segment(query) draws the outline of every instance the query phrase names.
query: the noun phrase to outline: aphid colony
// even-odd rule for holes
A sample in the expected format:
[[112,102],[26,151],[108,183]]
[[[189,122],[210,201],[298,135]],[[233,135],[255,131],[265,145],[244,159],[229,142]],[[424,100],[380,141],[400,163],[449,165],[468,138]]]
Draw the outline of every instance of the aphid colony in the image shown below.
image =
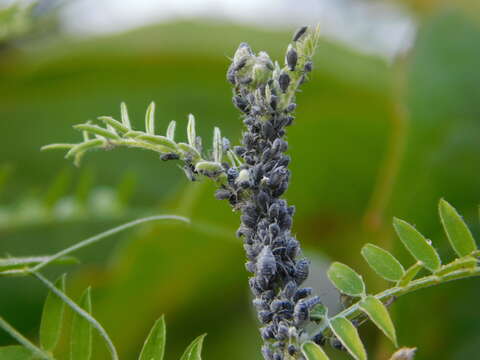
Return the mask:
[[300,338],[303,334],[303,327],[310,319],[310,310],[321,301],[318,296],[311,297],[312,289],[300,287],[309,274],[309,261],[304,258],[298,258],[301,253],[299,243],[291,233],[292,219],[295,210],[281,197],[288,188],[290,173],[288,169],[290,157],[285,154],[289,144],[284,140],[285,127],[291,125],[294,119],[292,113],[295,109],[294,96],[296,90],[305,80],[312,67],[311,59],[302,42],[308,36],[314,36],[304,26],[293,36],[294,44],[288,47],[285,59],[285,66],[282,70],[278,63],[273,63],[265,52],[255,55],[247,44],[240,43],[226,77],[234,86],[233,104],[243,113],[243,121],[246,127],[241,145],[234,148],[235,155],[243,160],[243,164],[237,168],[227,167],[227,182],[215,193],[218,199],[228,199],[234,208],[242,210],[241,225],[237,233],[243,240],[247,258],[246,269],[254,275],[248,280],[251,290],[255,297],[253,301],[261,324],[260,333],[265,342],[262,351],[265,359],[283,360],[286,354],[295,355],[299,350]]

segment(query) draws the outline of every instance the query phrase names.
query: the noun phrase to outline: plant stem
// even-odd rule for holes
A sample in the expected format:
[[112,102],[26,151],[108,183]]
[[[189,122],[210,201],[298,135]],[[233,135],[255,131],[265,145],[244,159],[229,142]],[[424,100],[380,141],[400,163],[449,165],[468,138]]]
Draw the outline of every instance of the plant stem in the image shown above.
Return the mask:
[[139,219],[126,223],[86,239],[72,246],[58,252],[39,264],[34,267],[29,271],[36,272],[52,262],[57,259],[93,244],[107,237],[115,234],[127,229],[146,222],[158,220],[162,220],[169,219],[181,221],[188,223],[190,223],[190,220],[186,218],[181,216],[171,215],[159,215]]
[[22,345],[36,355],[46,360],[53,360],[52,356],[36,346],[21,334],[14,328],[4,319],[0,316],[0,327],[4,329],[8,333],[16,340]]
[[99,333],[101,337],[105,340],[108,350],[110,351],[112,360],[119,360],[118,354],[114,345],[112,341],[107,333],[100,323],[87,312],[80,307],[71,299],[65,294],[57,288],[56,288],[54,284],[44,277],[39,273],[31,271],[31,274],[42,282],[49,290],[55,294],[61,299],[74,311],[79,315],[89,322]]
[[[439,276],[435,274],[411,281],[408,285],[401,287],[396,286],[379,293],[374,296],[378,299],[383,300],[394,297],[398,297],[421,289],[459,279],[480,276],[480,267],[477,267],[469,269],[461,269]],[[359,304],[358,302],[334,316],[344,317],[351,320],[362,314],[361,310],[359,308]],[[327,334],[328,334],[330,330],[327,323],[319,328]]]

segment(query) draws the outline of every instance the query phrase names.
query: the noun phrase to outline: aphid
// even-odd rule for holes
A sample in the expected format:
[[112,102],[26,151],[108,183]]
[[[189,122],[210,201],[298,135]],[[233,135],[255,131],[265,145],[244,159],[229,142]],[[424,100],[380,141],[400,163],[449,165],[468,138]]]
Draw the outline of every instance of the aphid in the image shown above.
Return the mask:
[[288,347],[288,352],[290,356],[294,356],[298,350],[297,349],[295,345],[291,344]]
[[295,267],[295,278],[297,282],[297,284],[300,284],[304,282],[307,278],[309,274],[309,261],[305,258],[298,261]]
[[273,254],[269,246],[264,246],[257,259],[257,268],[260,275],[266,279],[271,279],[275,274],[277,269],[275,256]]
[[306,300],[303,300],[306,305],[309,309],[311,309],[316,305],[321,303],[321,300],[319,296],[315,296],[311,298]]
[[284,360],[284,357],[282,353],[276,352],[275,351],[273,358],[275,360]]
[[282,322],[281,321],[277,327],[277,332],[276,339],[280,341],[286,340],[288,337],[289,333],[289,329],[287,325],[284,323]]
[[283,72],[282,72],[279,77],[278,80],[279,85],[282,92],[285,93],[287,90],[290,84],[291,78],[290,80],[290,76],[287,73]]
[[242,69],[246,65],[248,58],[247,56],[243,56],[237,63],[234,63],[233,71],[238,71]]
[[245,267],[247,271],[251,273],[255,273],[256,271],[256,266],[254,262],[250,261],[248,261],[247,263],[246,261]]
[[267,310],[269,309],[269,305],[268,301],[262,299],[256,298],[252,301],[252,302],[254,306],[258,309],[262,309]]
[[267,210],[270,198],[269,196],[265,191],[261,190],[256,197],[256,200],[260,208],[264,211],[266,211]]
[[234,96],[232,99],[233,104],[240,110],[243,112],[246,112],[248,105],[248,104],[242,97],[238,96]]
[[296,294],[297,290],[297,286],[295,282],[293,281],[289,281],[285,286],[283,290],[283,294],[286,298],[290,299],[291,298]]
[[261,322],[265,324],[269,323],[272,319],[273,313],[269,311],[263,310],[258,313],[258,317]]
[[276,299],[277,300],[273,300],[270,306],[270,309],[274,312],[279,312],[283,310],[290,310],[294,307],[293,306],[292,302],[288,300],[284,300]]
[[313,69],[313,62],[309,61],[307,61],[304,66],[304,71],[307,72],[311,72]]
[[312,341],[316,343],[317,345],[321,346],[325,345],[326,339],[322,332],[318,333],[312,337]]
[[292,45],[289,45],[286,55],[286,63],[290,71],[294,71],[297,64],[298,59],[298,55],[296,51],[293,47]]
[[260,328],[260,332],[263,339],[266,340],[275,339],[275,334],[274,329],[272,325],[271,325],[264,327]]
[[269,233],[271,234],[272,238],[276,238],[280,232],[280,229],[278,225],[279,224],[273,223],[269,225]]
[[285,111],[288,113],[292,112],[296,109],[296,105],[295,103],[291,103],[286,107]]
[[250,216],[247,214],[243,214],[241,217],[241,221],[248,227],[253,229],[254,228],[256,227],[256,220],[255,218]]
[[266,344],[262,346],[261,350],[265,360],[273,360],[273,352],[268,345],[267,346]]
[[294,259],[295,259],[298,253],[299,245],[298,241],[294,238],[292,237],[287,240],[286,249],[286,253],[289,258],[293,260]]
[[300,325],[304,322],[309,319],[309,309],[307,305],[301,300],[295,305],[294,312],[294,316],[295,322],[299,325]]
[[330,343],[330,344],[334,349],[341,350],[341,351],[345,350],[344,346],[338,338],[334,337],[335,338],[331,338]]
[[166,153],[161,155],[160,154],[160,159],[164,161],[173,160],[178,160],[180,158],[178,154],[174,153]]
[[312,288],[301,288],[296,291],[293,297],[293,301],[296,302],[297,302],[301,299],[305,298],[311,295],[312,291]]
[[308,26],[303,26],[297,30],[294,35],[292,41],[296,42],[297,41],[301,39],[302,37],[306,32],[308,28]]
[[216,199],[221,200],[227,200],[231,197],[232,193],[229,190],[225,189],[218,189],[215,193],[215,195]]
[[231,64],[227,72],[227,76],[226,77],[229,82],[234,85],[236,84],[236,82],[234,66],[235,65]]

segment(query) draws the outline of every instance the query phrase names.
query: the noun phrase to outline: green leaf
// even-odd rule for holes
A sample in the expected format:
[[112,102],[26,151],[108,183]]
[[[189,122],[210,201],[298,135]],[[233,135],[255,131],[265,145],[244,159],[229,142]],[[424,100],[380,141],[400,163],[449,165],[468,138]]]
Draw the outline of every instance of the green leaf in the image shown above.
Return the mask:
[[166,133],[166,137],[171,140],[174,141],[176,125],[176,121],[172,120],[169,124]]
[[196,148],[196,135],[195,122],[195,118],[193,114],[189,114],[188,119],[187,129],[187,133],[188,143],[191,147]]
[[330,326],[333,332],[348,351],[356,360],[367,360],[367,354],[363,344],[355,327],[350,321],[345,318],[341,317],[336,317],[330,320]]
[[126,128],[131,129],[131,125],[126,104],[123,101],[120,106],[121,108],[121,117],[122,123]]
[[96,125],[92,125],[85,123],[86,124],[82,124],[74,125],[73,127],[78,130],[88,132],[105,138],[114,140],[118,140],[119,136],[115,133],[108,131],[108,130]]
[[[75,313],[72,320],[72,326],[70,346],[71,354],[71,360],[88,360],[91,358],[92,350],[92,325],[86,319]],[[85,290],[79,302],[79,306],[91,315],[92,310],[91,293],[91,289],[90,287]]]
[[145,119],[145,128],[147,133],[151,135],[155,135],[155,103],[152,101],[148,107],[146,112]]
[[[57,295],[50,291],[47,296],[43,310],[39,333],[40,337],[40,345],[44,350],[52,352],[55,347],[56,346],[60,336],[63,319],[64,309],[65,304]],[[65,287],[66,275],[62,275],[55,283],[55,287],[59,289],[60,291],[65,292]]]
[[461,217],[453,206],[443,199],[441,199],[439,203],[439,212],[442,223],[451,245],[460,258],[470,254],[477,249],[475,241],[469,229]]
[[330,267],[327,274],[330,280],[335,286],[338,290],[347,295],[356,297],[361,296],[365,293],[365,285],[363,281],[361,276],[352,269],[346,265],[338,262],[334,262]]
[[417,262],[409,268],[407,270],[402,278],[398,281],[397,286],[402,287],[403,287],[409,284],[415,277],[422,268],[423,267],[421,263]]
[[371,244],[367,244],[362,248],[361,253],[362,255],[370,266],[377,274],[381,276],[385,279],[391,281],[397,281],[401,279],[405,272],[404,268],[396,258],[389,252],[375,245]]
[[203,343],[204,337],[205,339],[206,334],[205,334],[196,338],[187,348],[180,359],[181,360],[201,360],[201,354]]
[[97,118],[102,121],[107,125],[109,125],[114,129],[120,133],[127,133],[130,129],[127,127],[122,123],[109,116],[101,116]]
[[329,360],[328,356],[325,353],[321,347],[313,342],[309,341],[308,341],[303,344],[302,343],[301,349],[304,356],[305,356],[307,360]]
[[373,296],[369,295],[364,299],[362,299],[359,305],[361,310],[366,313],[376,326],[397,346],[397,340],[396,335],[395,328],[391,319],[388,311],[386,307],[380,300]]
[[0,359],[3,360],[34,360],[35,358],[31,351],[28,349],[22,346],[18,345],[13,345],[15,346],[10,346],[0,347]]
[[421,233],[416,230],[413,226],[402,220],[394,217],[394,227],[398,236],[404,245],[412,255],[414,257],[421,262],[424,267],[433,272],[439,269],[441,265],[441,262],[438,254],[429,242],[424,237]]
[[139,360],[163,360],[165,351],[166,329],[164,317],[163,315],[159,320],[157,320],[150,332],[145,342],[140,355]]

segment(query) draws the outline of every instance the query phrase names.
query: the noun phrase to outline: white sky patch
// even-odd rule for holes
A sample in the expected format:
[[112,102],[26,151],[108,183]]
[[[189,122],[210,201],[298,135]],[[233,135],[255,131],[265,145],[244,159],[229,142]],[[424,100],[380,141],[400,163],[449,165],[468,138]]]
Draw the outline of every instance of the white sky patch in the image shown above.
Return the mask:
[[291,28],[301,25],[320,23],[324,36],[341,42],[363,52],[376,54],[390,58],[410,45],[415,34],[415,25],[408,13],[397,5],[390,3],[369,2],[362,0],[100,0],[75,0],[63,10],[63,24],[68,32],[81,36],[114,33],[153,23],[178,19],[207,18],[264,27]]

